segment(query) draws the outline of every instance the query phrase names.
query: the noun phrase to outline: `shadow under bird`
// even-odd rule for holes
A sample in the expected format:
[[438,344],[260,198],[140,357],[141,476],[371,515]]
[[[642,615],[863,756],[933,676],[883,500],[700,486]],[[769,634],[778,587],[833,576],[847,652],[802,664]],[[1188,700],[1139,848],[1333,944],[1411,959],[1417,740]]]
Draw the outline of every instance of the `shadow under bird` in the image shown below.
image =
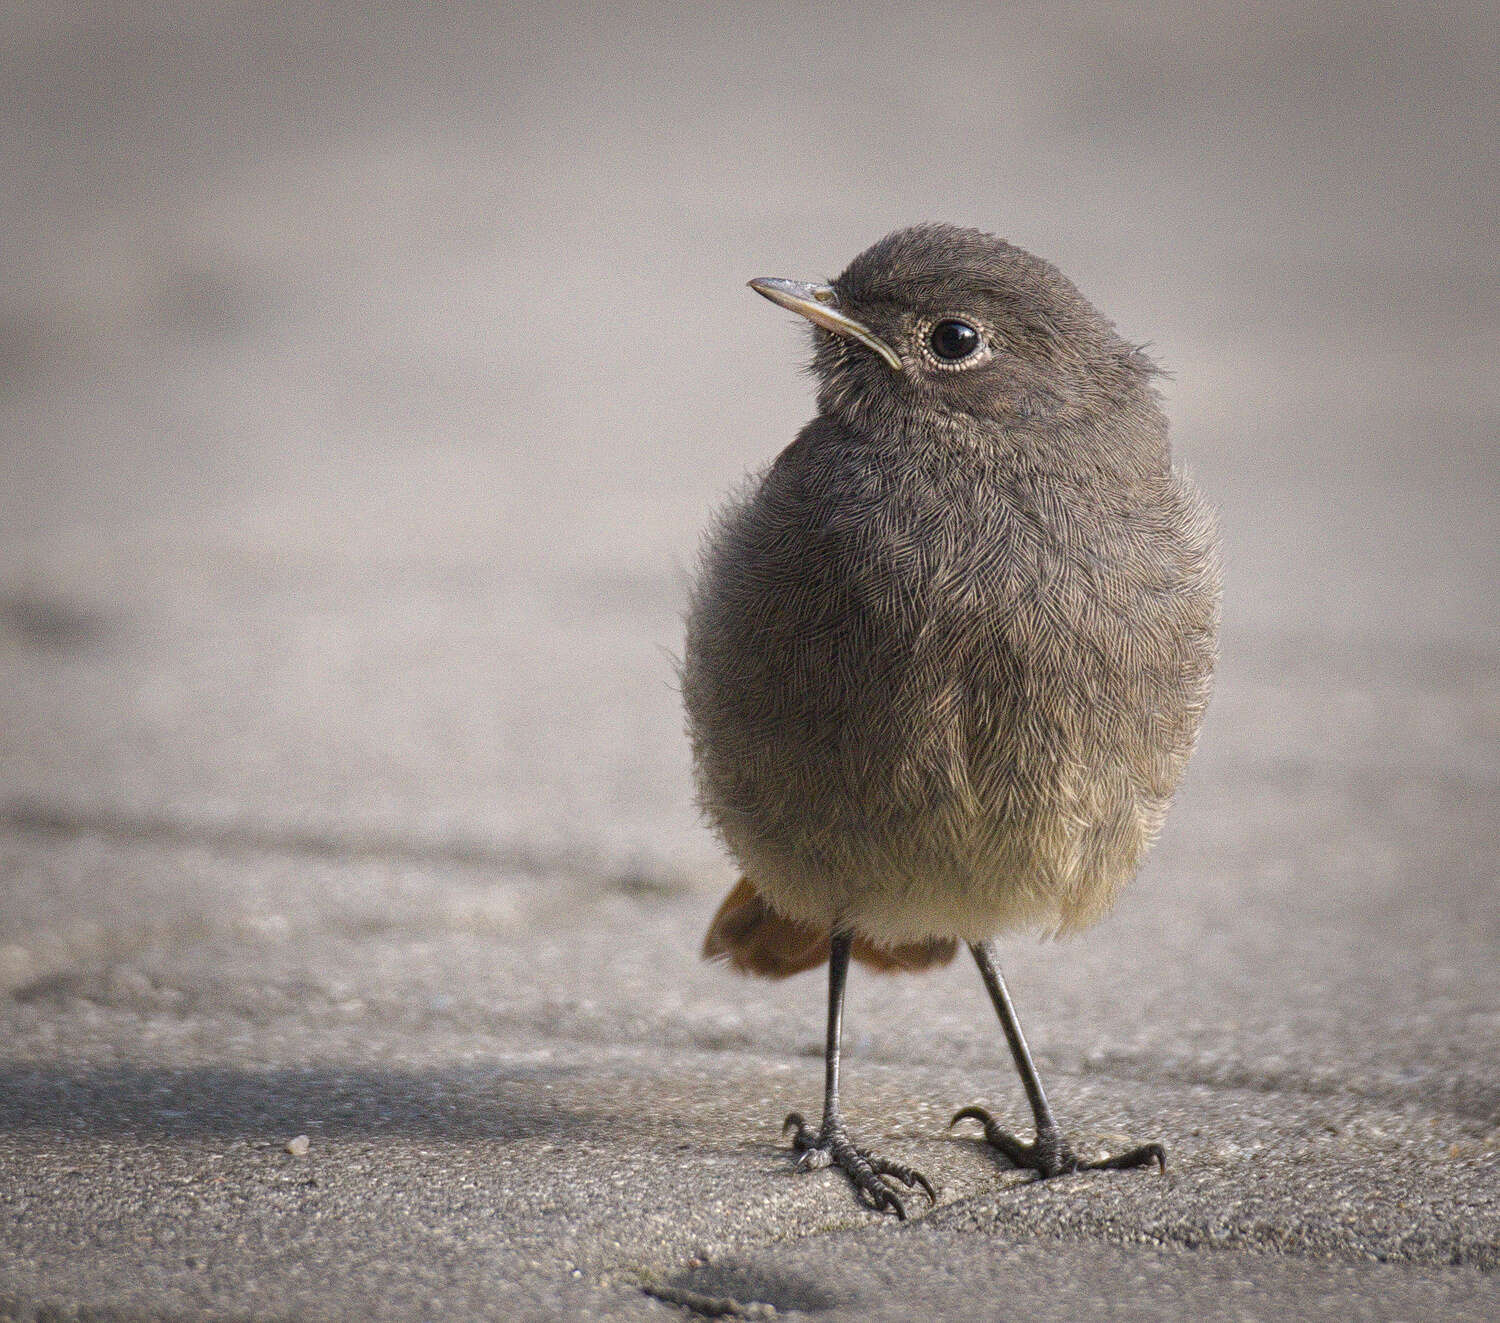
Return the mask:
[[813,322],[819,411],[744,497],[721,513],[707,538],[689,613],[682,680],[700,804],[745,874],[712,919],[703,953],[742,972],[780,978],[829,962],[826,1087],[821,1125],[787,1117],[801,1168],[837,1165],[872,1207],[906,1216],[900,1187],[934,1193],[925,1175],[856,1144],[840,1116],[839,1059],[843,996],[850,958],[883,971],[915,971],[947,963],[966,942],[992,999],[1034,1115],[1035,1139],[1023,1143],[978,1106],[960,1109],[1011,1162],[1046,1177],[1084,1169],[1165,1166],[1164,1146],[1152,1142],[1100,1160],[1080,1160],[1055,1122],[993,953],[996,934],[1023,929],[1066,935],[1105,913],[1156,835],[1194,744],[1215,665],[1220,579],[1215,521],[1193,486],[1173,468],[1152,365],[1051,264],[981,231],[930,224],[894,232],[858,256],[831,285],[757,278],[750,288]]

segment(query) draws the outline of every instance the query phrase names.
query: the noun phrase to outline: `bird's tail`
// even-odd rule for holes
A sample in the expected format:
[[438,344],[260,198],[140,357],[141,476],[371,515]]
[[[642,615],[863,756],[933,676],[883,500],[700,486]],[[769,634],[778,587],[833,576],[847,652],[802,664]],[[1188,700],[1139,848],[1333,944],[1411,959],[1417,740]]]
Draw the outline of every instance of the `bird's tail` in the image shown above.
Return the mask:
[[[782,916],[769,905],[746,876],[727,895],[710,924],[701,953],[705,960],[727,961],[736,972],[780,979],[817,967],[829,958],[830,933],[814,926]],[[851,952],[856,960],[880,972],[911,972],[944,965],[954,957],[957,944],[953,939],[935,939],[889,947],[879,946],[857,935]]]

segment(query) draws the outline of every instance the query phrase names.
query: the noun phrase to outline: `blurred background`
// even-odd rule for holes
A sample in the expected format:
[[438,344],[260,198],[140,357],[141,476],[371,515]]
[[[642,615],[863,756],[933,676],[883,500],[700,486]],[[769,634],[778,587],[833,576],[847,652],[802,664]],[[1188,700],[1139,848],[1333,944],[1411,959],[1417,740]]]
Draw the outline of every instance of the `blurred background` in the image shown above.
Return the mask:
[[[1052,259],[1164,365],[1177,455],[1221,507],[1228,564],[1221,690],[1163,845],[1114,923],[1068,955],[1018,954],[1051,1006],[1050,1043],[1068,1061],[1134,1034],[1197,1063],[1253,1057],[1490,1100],[1496,1085],[1473,1045],[1494,1027],[1497,674],[1497,260],[1495,6],[1489,4],[661,5],[18,3],[0,15],[0,978],[19,994],[63,973],[135,962],[160,986],[203,951],[257,951],[248,979],[293,968],[357,986],[364,956],[336,965],[321,939],[393,942],[422,981],[409,932],[474,934],[497,971],[534,960],[523,934],[607,933],[594,993],[706,1017],[772,1004],[817,1030],[811,985],[752,993],[692,964],[697,932],[732,873],[694,814],[673,665],[696,540],[716,502],[785,444],[812,409],[802,329],[743,288],[755,274],[824,278],[888,229],[927,218],[981,226]],[[1076,1011],[1120,998],[1194,1013],[1092,1024]],[[574,888],[570,910],[547,910],[537,880]]]

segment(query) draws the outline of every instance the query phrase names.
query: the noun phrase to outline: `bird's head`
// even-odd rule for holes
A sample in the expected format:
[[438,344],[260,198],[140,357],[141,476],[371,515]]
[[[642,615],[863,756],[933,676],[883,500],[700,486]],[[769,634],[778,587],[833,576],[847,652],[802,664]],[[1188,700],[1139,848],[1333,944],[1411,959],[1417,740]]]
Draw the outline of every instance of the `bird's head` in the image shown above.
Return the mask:
[[765,278],[750,281],[751,289],[809,319],[816,326],[813,369],[820,382],[819,407],[858,425],[942,423],[1023,426],[1036,421],[1097,416],[1101,408],[1148,401],[1154,367],[1139,349],[1126,343],[1055,266],[980,230],[926,223],[892,233],[857,256],[830,285]]

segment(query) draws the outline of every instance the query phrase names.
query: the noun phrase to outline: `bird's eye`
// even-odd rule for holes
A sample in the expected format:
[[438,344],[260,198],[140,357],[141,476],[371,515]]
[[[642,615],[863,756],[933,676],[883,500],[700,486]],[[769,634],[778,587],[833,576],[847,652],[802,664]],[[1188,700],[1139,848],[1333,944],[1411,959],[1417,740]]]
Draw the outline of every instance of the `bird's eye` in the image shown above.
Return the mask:
[[944,362],[955,363],[967,358],[979,348],[980,338],[978,331],[968,323],[957,319],[944,319],[933,326],[929,338],[930,347],[935,356]]

